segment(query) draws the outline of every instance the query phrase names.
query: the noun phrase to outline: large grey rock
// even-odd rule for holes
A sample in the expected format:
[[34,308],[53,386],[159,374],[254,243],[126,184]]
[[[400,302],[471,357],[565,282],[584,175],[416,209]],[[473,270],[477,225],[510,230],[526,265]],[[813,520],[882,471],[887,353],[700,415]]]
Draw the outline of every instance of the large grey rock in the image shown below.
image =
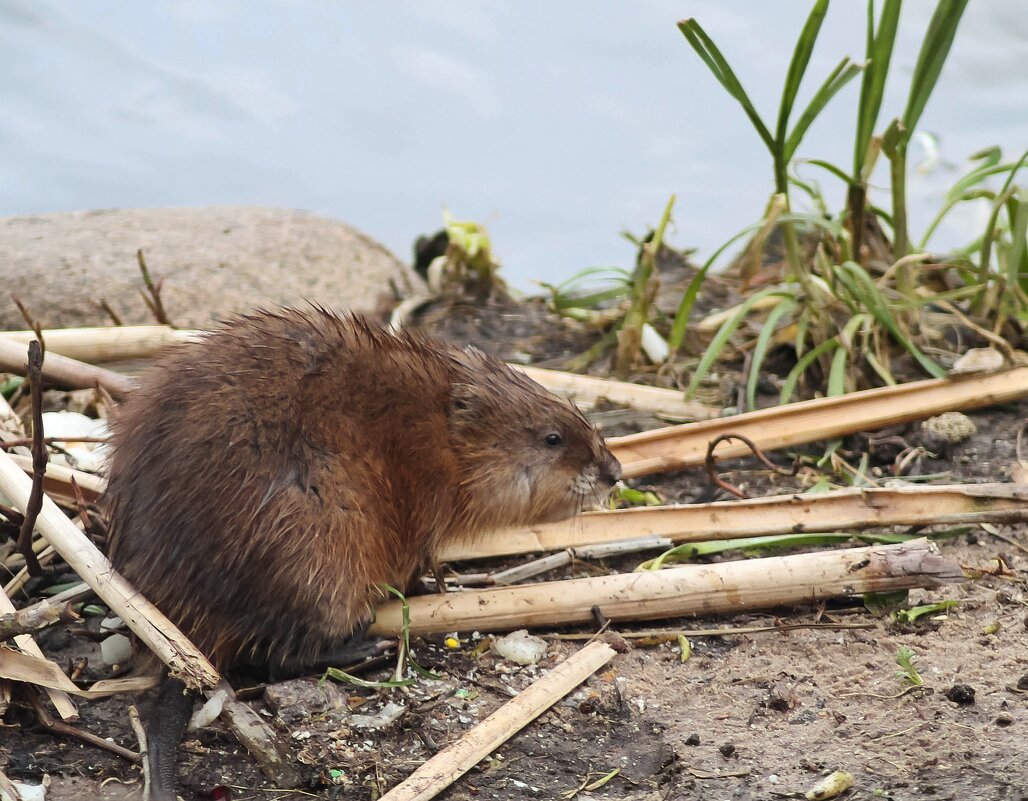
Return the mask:
[[301,211],[253,207],[214,207],[208,208],[118,209],[0,218],[0,329],[23,329],[26,324],[9,296],[17,294],[44,328],[110,324],[110,318],[97,303],[103,297],[127,325],[155,322],[139,294],[143,285],[135,254],[142,247],[152,278],[164,278],[162,297],[172,323],[184,327],[204,327],[229,314],[269,304],[299,304],[311,299],[335,309],[373,311],[388,303],[393,295],[391,284],[406,292],[420,287],[420,279],[385,248],[348,225]]

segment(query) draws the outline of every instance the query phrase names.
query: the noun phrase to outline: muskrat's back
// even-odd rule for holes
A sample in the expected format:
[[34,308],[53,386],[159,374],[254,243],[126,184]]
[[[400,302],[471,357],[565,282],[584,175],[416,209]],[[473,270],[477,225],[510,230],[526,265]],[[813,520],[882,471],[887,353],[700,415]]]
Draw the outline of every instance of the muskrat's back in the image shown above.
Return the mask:
[[366,618],[382,583],[403,587],[416,577],[440,542],[494,528],[568,517],[606,492],[621,470],[592,427],[575,408],[493,358],[407,334],[394,336],[362,318],[286,309],[239,317],[194,343],[178,347],[143,376],[140,388],[118,409],[108,491],[112,562],[220,667],[242,658],[264,661],[311,660],[325,647],[343,640]]

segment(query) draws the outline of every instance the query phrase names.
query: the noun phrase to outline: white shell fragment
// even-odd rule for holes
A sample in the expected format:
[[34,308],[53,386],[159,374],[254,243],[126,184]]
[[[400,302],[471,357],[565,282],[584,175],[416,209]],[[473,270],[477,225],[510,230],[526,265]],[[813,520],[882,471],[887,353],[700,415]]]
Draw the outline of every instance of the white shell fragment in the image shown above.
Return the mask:
[[112,632],[124,628],[124,622],[120,617],[113,615],[103,618],[100,624],[100,630],[104,632]]
[[188,726],[188,731],[192,732],[208,726],[218,718],[222,711],[224,704],[228,697],[228,691],[224,689],[217,689],[209,698],[192,716]]
[[87,443],[76,441],[75,437],[99,438],[109,436],[109,431],[104,420],[90,418],[78,412],[47,412],[42,415],[44,436],[60,440],[60,444],[74,460],[75,468],[87,470],[98,470],[104,468],[109,449],[104,443]]
[[523,665],[532,665],[538,663],[547,650],[547,642],[539,638],[528,634],[527,630],[521,629],[501,638],[494,640],[493,649],[501,656],[513,662]]
[[[11,782],[12,786],[18,793],[21,801],[45,801],[47,784],[29,784],[18,782]],[[3,798],[8,797],[4,794]]]
[[644,323],[641,330],[641,347],[652,364],[662,364],[667,360],[670,352],[669,346],[666,340],[648,323]]
[[1000,352],[992,348],[974,348],[967,351],[957,359],[949,371],[951,375],[999,371],[1004,365],[1004,359]]

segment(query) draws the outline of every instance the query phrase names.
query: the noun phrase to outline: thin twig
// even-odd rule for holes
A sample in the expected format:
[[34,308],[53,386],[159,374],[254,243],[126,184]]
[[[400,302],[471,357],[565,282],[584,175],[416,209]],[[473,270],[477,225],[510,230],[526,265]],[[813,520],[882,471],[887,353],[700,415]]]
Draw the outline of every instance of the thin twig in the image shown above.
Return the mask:
[[72,475],[70,481],[77,509],[83,525],[84,530],[88,533],[92,533],[92,518],[88,511],[87,504],[83,494],[81,488]]
[[744,492],[733,485],[723,480],[716,475],[716,461],[714,457],[714,452],[718,444],[735,440],[743,442],[758,460],[775,473],[786,476],[795,476],[799,468],[799,459],[795,460],[791,469],[787,470],[773,463],[753,441],[743,435],[732,432],[726,432],[709,441],[705,459],[705,464],[710,483],[744,500],[748,497]]
[[43,343],[43,338],[41,325],[33,316],[17,295],[11,292],[10,297],[15,304],[29,328],[34,332],[36,339]]
[[142,275],[144,283],[149,295],[140,291],[144,301],[159,324],[171,325],[160,294],[163,283],[163,278],[159,278],[155,284],[149,273],[142,249],[138,249],[136,256]]
[[121,318],[104,298],[100,298],[96,302],[99,307],[109,315],[115,326],[122,327],[124,323]]
[[42,388],[41,373],[43,357],[42,347],[39,339],[29,343],[27,367],[27,377],[31,392],[33,435],[32,449],[33,465],[32,485],[29,499],[26,507],[18,541],[18,550],[25,558],[29,576],[39,576],[42,570],[31,547],[32,535],[37,517],[42,506],[43,494],[43,484],[48,458],[46,447],[44,443],[42,415]]
[[[109,443],[110,437],[92,437],[74,436],[70,435],[62,437],[43,437],[43,443],[48,446],[62,442],[89,443]],[[31,438],[21,438],[0,442],[0,449],[6,450],[15,447],[32,446],[36,438]]]
[[96,747],[106,750],[131,762],[137,764],[142,761],[140,755],[110,741],[62,722],[54,720],[42,705],[38,694],[34,689],[26,687],[34,711],[41,726],[52,732],[79,739]]
[[128,713],[131,726],[138,740],[143,779],[143,788],[142,799],[150,799],[150,786],[149,761],[145,758],[148,752],[148,743],[145,728],[142,723],[136,706],[134,704],[129,706]]

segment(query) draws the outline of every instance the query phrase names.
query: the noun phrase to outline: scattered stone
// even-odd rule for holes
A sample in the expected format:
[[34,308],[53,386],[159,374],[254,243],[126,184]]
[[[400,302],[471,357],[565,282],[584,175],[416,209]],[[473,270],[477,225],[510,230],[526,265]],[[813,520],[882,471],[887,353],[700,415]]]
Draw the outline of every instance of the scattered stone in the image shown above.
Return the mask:
[[1019,678],[1016,685],[1018,690],[1024,690],[1028,691],[1028,672]]
[[113,634],[101,642],[101,652],[104,663],[109,666],[121,665],[129,661],[131,654],[131,642],[129,638],[121,634]]
[[1010,726],[1013,722],[1012,718],[1009,714],[1004,712],[999,714],[995,720],[996,725],[1002,727],[1006,727]]
[[973,421],[965,414],[958,412],[946,412],[921,422],[921,429],[930,433],[941,436],[945,441],[951,444],[956,444],[968,439],[975,434],[977,430]]
[[274,714],[288,727],[326,711],[345,707],[345,701],[337,686],[330,682],[321,682],[317,679],[307,678],[290,680],[265,687],[264,699]]
[[959,705],[965,706],[974,705],[976,692],[974,688],[966,684],[955,684],[946,691],[945,695],[951,701]]
[[696,746],[700,745],[701,741],[700,737],[697,733],[693,733],[685,740],[685,744],[689,746]]
[[734,744],[730,742],[727,742],[720,745],[718,749],[722,756],[727,759],[736,754],[736,748]]

